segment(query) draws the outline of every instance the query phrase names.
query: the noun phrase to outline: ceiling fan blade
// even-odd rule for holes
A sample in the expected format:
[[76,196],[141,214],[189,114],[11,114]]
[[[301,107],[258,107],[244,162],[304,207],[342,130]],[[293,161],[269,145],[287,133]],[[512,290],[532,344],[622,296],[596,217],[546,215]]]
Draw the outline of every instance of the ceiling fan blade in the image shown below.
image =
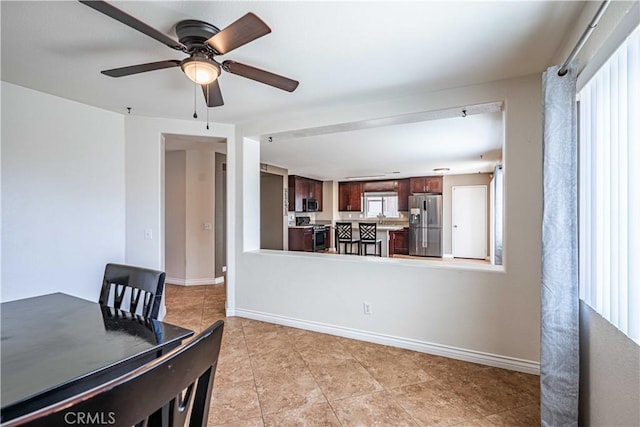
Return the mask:
[[186,51],[186,46],[134,17],[117,8],[106,1],[96,0],[89,1],[85,0],[78,0],[82,3],[132,28],[137,30],[150,37],[174,49],[179,50]]
[[224,105],[224,104],[218,80],[216,80],[208,85],[202,85],[203,93],[208,107],[215,107]]
[[223,69],[228,72],[266,84],[292,93],[298,86],[300,82],[263,70],[244,64],[229,60],[223,62]]
[[237,20],[210,38],[207,43],[217,51],[221,55],[225,54],[243,45],[267,34],[272,30],[258,17],[252,13],[248,13]]
[[168,60],[164,61],[161,61],[130,66],[112,69],[101,71],[102,74],[112,77],[121,77],[145,72],[180,66],[181,61],[177,60]]

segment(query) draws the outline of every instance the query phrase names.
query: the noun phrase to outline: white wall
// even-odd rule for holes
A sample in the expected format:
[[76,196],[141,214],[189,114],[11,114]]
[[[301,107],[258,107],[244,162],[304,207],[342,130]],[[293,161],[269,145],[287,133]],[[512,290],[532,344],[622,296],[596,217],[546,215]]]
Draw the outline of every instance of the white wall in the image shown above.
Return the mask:
[[[234,231],[237,238],[235,300],[229,307],[229,313],[366,338],[434,352],[439,349],[462,358],[473,358],[535,372],[539,358],[542,182],[541,175],[542,140],[541,93],[540,74],[526,77],[384,101],[373,104],[302,112],[245,125],[237,130],[243,143],[235,145],[236,167],[235,179],[243,183],[236,186],[236,208],[240,214]],[[455,268],[417,261],[392,259],[382,260],[352,261],[346,257],[259,251],[259,216],[255,204],[240,203],[258,198],[259,144],[246,137],[282,131],[475,104],[505,100],[505,207],[506,211],[505,242],[506,271]],[[372,303],[374,315],[365,316],[362,312],[363,300]]]
[[124,262],[125,204],[124,151],[124,120],[121,115],[2,82],[2,289],[1,299],[5,301],[56,292],[63,292],[83,298],[97,301],[106,262]]
[[580,303],[580,426],[640,426],[640,408],[639,404],[640,386],[640,346],[615,327],[581,300]]
[[[186,153],[186,231],[186,274],[185,279],[195,284],[213,283],[214,278],[215,244],[213,227],[214,219],[214,210],[215,188],[214,178],[215,166],[215,151],[189,150]],[[211,229],[205,229],[204,223],[211,224]]]
[[187,195],[186,186],[186,151],[181,150],[166,152],[165,157],[165,228],[165,270],[168,283],[172,283],[172,279],[179,279],[183,281],[186,277],[186,199]]
[[[235,144],[235,134],[233,125],[217,124],[209,124],[210,129],[206,131],[204,122],[141,117],[128,115],[125,119],[126,215],[126,260],[129,264],[164,270],[164,233],[159,234],[159,230],[164,230],[164,150],[163,133],[183,135],[226,137],[230,152]],[[144,230],[151,229],[153,238],[145,241]],[[229,227],[233,225],[233,210],[227,213]],[[230,181],[230,197],[233,197],[232,187],[235,183]],[[229,163],[233,161],[233,154],[228,154]],[[233,172],[233,164],[229,164],[229,172]],[[233,203],[229,204],[228,209],[234,209]],[[231,238],[227,246],[234,245]],[[228,273],[227,280],[232,279]]]

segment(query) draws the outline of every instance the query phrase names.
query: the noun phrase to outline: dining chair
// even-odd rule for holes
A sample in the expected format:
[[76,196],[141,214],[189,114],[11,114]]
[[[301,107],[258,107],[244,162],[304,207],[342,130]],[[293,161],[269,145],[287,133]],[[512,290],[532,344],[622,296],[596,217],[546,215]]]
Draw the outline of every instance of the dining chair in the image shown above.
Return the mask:
[[382,256],[382,243],[381,239],[377,239],[377,223],[367,223],[359,222],[360,246],[359,254],[367,256],[367,247],[370,245],[374,245],[374,251],[373,255]]
[[[360,240],[353,237],[352,223],[348,222],[336,222],[336,232],[335,230],[336,238],[336,248],[338,255],[340,252],[340,244],[343,243],[346,254],[353,254],[353,243],[358,244],[358,254],[360,251]],[[347,252],[347,245],[349,245],[349,252]]]
[[218,321],[192,340],[161,357],[104,384],[62,401],[2,424],[3,427],[15,427],[19,426],[40,427],[71,425],[102,425],[127,426],[141,425],[152,426],[166,425],[170,426],[206,426],[216,368],[220,349],[224,322]]
[[165,272],[133,266],[110,263],[106,265],[99,301],[100,304],[151,318],[157,319],[161,303],[165,280]]

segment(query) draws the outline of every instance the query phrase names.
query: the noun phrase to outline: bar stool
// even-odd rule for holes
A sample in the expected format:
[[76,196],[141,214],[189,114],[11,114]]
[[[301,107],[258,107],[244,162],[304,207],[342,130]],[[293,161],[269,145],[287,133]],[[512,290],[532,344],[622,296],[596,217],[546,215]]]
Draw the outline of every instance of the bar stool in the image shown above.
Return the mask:
[[360,240],[359,251],[359,255],[367,255],[367,245],[374,245],[374,254],[372,255],[382,256],[382,240],[377,238],[377,223],[366,223],[360,222],[359,225]]
[[[354,254],[353,249],[353,245],[355,242],[358,246],[358,255],[360,252],[360,239],[356,239],[353,237],[352,224],[349,222],[336,222],[336,232],[335,230],[336,238],[336,249],[338,254],[340,254],[340,244],[344,242],[345,254]],[[349,246],[349,252],[347,252],[347,243]]]

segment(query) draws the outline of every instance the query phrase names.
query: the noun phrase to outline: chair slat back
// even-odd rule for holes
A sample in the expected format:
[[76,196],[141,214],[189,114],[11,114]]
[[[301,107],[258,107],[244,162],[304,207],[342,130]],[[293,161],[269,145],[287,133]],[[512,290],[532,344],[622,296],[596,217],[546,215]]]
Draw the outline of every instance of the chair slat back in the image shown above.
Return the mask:
[[353,237],[352,230],[352,224],[349,222],[336,222],[336,225],[337,237],[340,242],[342,240],[351,241]]
[[[189,342],[169,353],[120,377],[61,402],[7,422],[3,427],[15,427],[19,426],[38,427],[59,426],[72,424],[130,426],[138,425],[153,426],[158,425],[179,426],[206,426],[211,395],[223,331],[223,321],[218,321]],[[162,407],[168,407],[168,419],[162,419]]]
[[157,319],[159,313],[165,281],[165,273],[160,271],[127,265],[115,264],[106,264],[105,272],[99,300],[100,304],[114,307],[114,308]]
[[359,223],[359,228],[360,240],[364,243],[371,242],[375,243],[377,235],[377,224],[373,223]]

